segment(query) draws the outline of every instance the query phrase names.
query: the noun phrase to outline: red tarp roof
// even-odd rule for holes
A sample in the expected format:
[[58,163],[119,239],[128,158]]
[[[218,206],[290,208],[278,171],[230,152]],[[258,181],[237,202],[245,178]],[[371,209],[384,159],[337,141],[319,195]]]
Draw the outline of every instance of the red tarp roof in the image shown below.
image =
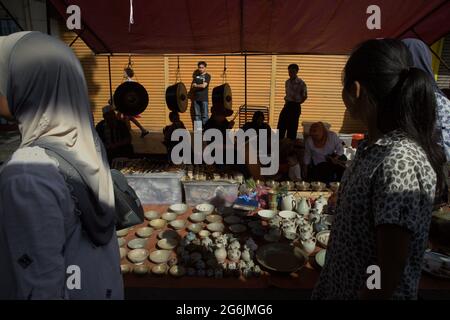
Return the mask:
[[[434,42],[450,32],[450,1],[446,0],[251,0],[133,0],[134,12],[134,22],[129,33],[130,0],[50,0],[61,15],[67,17],[66,9],[68,5],[77,5],[81,8],[82,30],[78,32],[90,48],[96,53],[132,53],[136,54],[185,53],[205,54],[249,52],[289,54],[296,53],[327,54],[346,54],[357,44],[366,39],[388,37],[419,37],[429,44]],[[366,26],[368,5],[378,5],[381,10],[381,30],[369,30]]]

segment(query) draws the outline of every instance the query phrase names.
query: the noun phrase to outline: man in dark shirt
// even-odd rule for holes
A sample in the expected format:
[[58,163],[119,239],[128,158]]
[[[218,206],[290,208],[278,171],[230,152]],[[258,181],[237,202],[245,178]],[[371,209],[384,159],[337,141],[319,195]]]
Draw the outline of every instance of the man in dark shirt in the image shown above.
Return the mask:
[[121,157],[129,157],[133,155],[133,147],[131,143],[131,134],[125,122],[118,119],[112,108],[103,108],[103,114],[104,120],[100,121],[96,126],[96,130],[105,147],[110,165],[114,158]]
[[194,98],[193,102],[194,108],[194,121],[201,121],[203,127],[208,120],[208,88],[211,78],[211,77],[206,71],[207,62],[201,61],[198,64],[198,70],[194,75],[191,88],[192,88]]

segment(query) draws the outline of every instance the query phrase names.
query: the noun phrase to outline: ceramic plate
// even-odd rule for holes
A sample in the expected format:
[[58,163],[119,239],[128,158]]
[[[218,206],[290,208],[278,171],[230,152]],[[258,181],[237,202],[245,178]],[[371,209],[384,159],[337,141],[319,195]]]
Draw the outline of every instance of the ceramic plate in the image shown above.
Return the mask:
[[260,247],[257,251],[256,256],[257,261],[263,266],[268,269],[273,271],[282,272],[286,272],[290,273],[298,270],[304,266],[307,262],[307,258],[303,252],[298,248],[285,243],[272,243]]
[[245,225],[241,224],[232,224],[234,225],[230,225],[229,228],[233,233],[241,233],[247,230],[247,227]]
[[424,261],[423,270],[426,272],[438,277],[450,279],[450,257],[445,255],[430,251],[426,251],[424,255]]
[[158,239],[173,238],[178,240],[180,238],[179,233],[173,230],[168,229],[163,231],[158,234]]
[[317,264],[321,267],[323,267],[325,262],[326,250],[327,249],[321,249],[315,256],[315,260]]
[[241,218],[233,215],[231,216],[229,216],[225,218],[224,217],[224,221],[228,224],[236,224],[240,222],[241,220]]
[[328,242],[329,240],[330,230],[325,230],[317,233],[316,237],[318,242],[323,248],[327,248]]

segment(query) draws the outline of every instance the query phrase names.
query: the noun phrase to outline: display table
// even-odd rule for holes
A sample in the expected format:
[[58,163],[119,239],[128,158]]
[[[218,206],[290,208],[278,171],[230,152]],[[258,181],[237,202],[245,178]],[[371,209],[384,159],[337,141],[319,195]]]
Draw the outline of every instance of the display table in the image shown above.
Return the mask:
[[[275,288],[282,289],[301,290],[309,293],[313,288],[319,277],[321,268],[315,262],[314,255],[322,248],[316,247],[316,251],[310,255],[309,260],[306,265],[297,272],[289,274],[279,273],[273,272],[264,274],[258,277],[245,278],[241,276],[237,277],[230,276],[221,278],[184,276],[177,278],[170,275],[155,275],[150,272],[144,275],[137,275],[133,273],[124,274],[124,283],[127,290],[134,289],[147,290],[151,293],[153,289],[206,289],[208,293],[212,289],[264,289]],[[421,280],[420,285],[420,290],[431,291],[439,290],[442,294],[438,297],[450,297],[450,281],[431,276],[424,273]],[[158,230],[155,230],[148,239],[147,248],[150,252],[154,251],[156,247]],[[144,210],[155,210],[161,213],[167,212],[169,206],[165,205],[147,205]],[[137,237],[134,232],[139,227],[148,225],[147,219],[142,225],[137,226],[130,230],[126,238],[127,242]],[[186,212],[178,218],[187,219],[192,212],[192,207]],[[120,263],[124,264],[132,264],[125,256]],[[150,267],[156,265],[147,259],[144,263]],[[182,236],[188,233],[184,229],[177,232]],[[265,240],[261,240],[259,244],[264,244]],[[161,230],[169,229],[167,226]]]

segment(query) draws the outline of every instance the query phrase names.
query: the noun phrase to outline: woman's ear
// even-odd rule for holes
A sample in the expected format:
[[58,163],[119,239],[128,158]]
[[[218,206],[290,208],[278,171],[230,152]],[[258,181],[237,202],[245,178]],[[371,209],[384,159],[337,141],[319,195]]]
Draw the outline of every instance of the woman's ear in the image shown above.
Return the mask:
[[353,85],[354,91],[354,96],[358,99],[360,98],[361,90],[361,86],[359,82],[360,81],[354,81]]

